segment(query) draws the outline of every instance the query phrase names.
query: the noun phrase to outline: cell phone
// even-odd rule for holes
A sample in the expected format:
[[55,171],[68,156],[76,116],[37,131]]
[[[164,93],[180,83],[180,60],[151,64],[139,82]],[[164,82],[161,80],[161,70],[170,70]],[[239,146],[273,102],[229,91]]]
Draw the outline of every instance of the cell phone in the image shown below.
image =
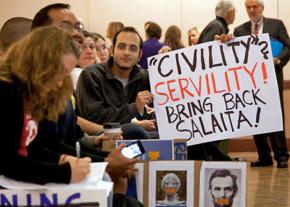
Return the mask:
[[121,151],[122,155],[123,155],[128,158],[135,158],[145,153],[145,150],[143,146],[141,141],[137,140],[139,141],[134,142],[129,144],[123,148],[122,149]]

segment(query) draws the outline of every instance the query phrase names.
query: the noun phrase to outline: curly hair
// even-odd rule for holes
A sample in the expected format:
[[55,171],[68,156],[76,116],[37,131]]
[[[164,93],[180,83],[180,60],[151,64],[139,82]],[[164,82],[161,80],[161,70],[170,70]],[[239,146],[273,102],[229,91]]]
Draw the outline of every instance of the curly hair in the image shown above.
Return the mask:
[[[63,62],[63,54],[73,54],[78,60],[79,56],[79,50],[70,34],[59,28],[51,26],[37,28],[20,41],[10,47],[5,55],[0,67],[0,79],[17,85],[20,90],[22,91],[25,102],[25,111],[31,113],[33,117],[37,122],[45,118],[49,120],[57,120],[59,114],[64,112],[67,100],[70,96],[72,92],[72,84],[71,79]],[[57,87],[54,81],[58,79],[62,76],[63,82],[62,87]]]

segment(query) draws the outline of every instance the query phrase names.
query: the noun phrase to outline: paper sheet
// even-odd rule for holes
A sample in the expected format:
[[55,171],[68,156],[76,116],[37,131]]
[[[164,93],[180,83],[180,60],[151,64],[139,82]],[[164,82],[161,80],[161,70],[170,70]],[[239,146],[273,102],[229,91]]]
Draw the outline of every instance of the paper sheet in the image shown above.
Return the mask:
[[113,187],[113,183],[109,181],[102,181],[105,172],[106,166],[109,164],[106,162],[99,162],[97,163],[91,163],[91,171],[90,173],[85,180],[77,183],[66,184],[52,183],[48,183],[44,185],[41,185],[27,182],[19,181],[12,179],[6,177],[2,175],[0,177],[0,185],[8,189],[23,190],[36,190],[57,189],[64,189],[62,190],[68,189],[73,190],[73,189],[77,190],[82,189],[82,190],[91,189],[106,189],[107,191],[107,196]]

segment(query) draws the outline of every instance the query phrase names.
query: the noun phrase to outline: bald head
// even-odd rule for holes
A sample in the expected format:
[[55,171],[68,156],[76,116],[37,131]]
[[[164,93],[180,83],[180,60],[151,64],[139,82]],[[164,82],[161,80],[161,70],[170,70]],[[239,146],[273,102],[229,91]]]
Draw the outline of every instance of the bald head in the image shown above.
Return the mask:
[[13,17],[5,22],[1,29],[0,34],[0,46],[3,51],[6,51],[11,45],[12,44],[22,38],[27,34],[30,32],[31,28],[32,20],[24,17]]

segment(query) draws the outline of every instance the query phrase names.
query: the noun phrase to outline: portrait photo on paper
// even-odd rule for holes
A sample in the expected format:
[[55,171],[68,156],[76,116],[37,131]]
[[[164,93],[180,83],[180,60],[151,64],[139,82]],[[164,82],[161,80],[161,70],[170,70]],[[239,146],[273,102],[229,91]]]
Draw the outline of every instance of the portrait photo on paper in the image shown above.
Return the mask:
[[234,162],[230,163],[222,162],[203,162],[201,169],[200,176],[200,206],[213,207],[246,207],[246,163],[240,163]]
[[187,184],[186,186],[187,171],[179,171],[175,170],[173,171],[169,171],[165,170],[167,171],[156,171],[156,207],[166,207],[164,206],[173,207],[173,206],[180,207],[186,207],[187,193]]

